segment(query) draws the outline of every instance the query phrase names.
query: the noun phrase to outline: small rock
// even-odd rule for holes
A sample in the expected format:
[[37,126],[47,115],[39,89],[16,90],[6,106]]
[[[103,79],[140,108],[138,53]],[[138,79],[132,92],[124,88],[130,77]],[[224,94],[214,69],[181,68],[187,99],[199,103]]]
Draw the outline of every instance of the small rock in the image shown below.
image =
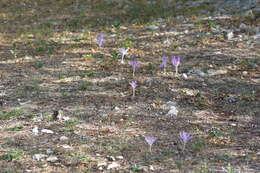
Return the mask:
[[109,164],[107,168],[108,170],[111,169],[115,168],[120,167],[120,164],[116,162],[111,162],[113,163]]
[[159,107],[161,107],[161,109],[167,110],[171,109],[172,106],[176,106],[177,104],[177,102],[173,101],[169,101],[167,102]]
[[184,79],[187,79],[188,77],[186,73],[181,74],[183,75]]
[[227,70],[219,70],[209,69],[207,72],[209,76],[220,75],[228,73],[227,72]]
[[146,29],[151,30],[153,30],[154,31],[159,29],[159,27],[155,25],[150,25],[146,27]]
[[61,146],[65,149],[72,149],[74,148],[68,145],[63,145]]
[[59,140],[61,141],[65,141],[69,139],[69,138],[65,136],[61,136]]
[[33,159],[38,161],[43,160],[45,160],[43,159],[47,156],[44,154],[34,154],[32,157]]
[[58,160],[58,158],[54,156],[50,156],[52,157],[49,157],[45,160],[49,162],[54,162]]
[[184,16],[176,16],[176,19],[180,21],[181,21],[185,20]]
[[252,37],[254,40],[260,39],[260,33],[257,34]]
[[160,23],[164,22],[164,19],[160,18],[159,18],[155,20],[156,22]]
[[155,169],[151,164],[149,167],[149,170],[154,171],[155,171]]
[[260,83],[260,78],[255,78],[257,79],[251,79],[252,81],[256,83]]
[[125,158],[122,156],[116,156],[116,160],[117,159],[121,160]]
[[173,116],[177,116],[178,112],[177,108],[175,106],[171,106],[171,108],[168,112],[167,115]]
[[239,27],[240,31],[243,31],[244,32],[248,30],[248,26],[246,24],[242,23],[241,23]]
[[205,73],[200,70],[195,70],[197,69],[193,70],[189,70],[188,73],[189,74],[195,74],[201,77],[205,77],[207,75]]
[[51,149],[47,149],[46,152],[46,154],[53,154],[55,152]]
[[121,109],[120,108],[116,106],[114,109],[117,111]]
[[111,156],[107,156],[108,161],[115,161],[116,160],[115,157]]
[[97,167],[107,166],[107,162],[103,162],[105,161],[97,163]]
[[234,35],[233,31],[226,31],[225,33],[225,37],[227,40],[231,40],[234,36]]
[[39,126],[35,126],[32,130],[32,131],[34,135],[38,135],[39,132],[38,127]]
[[43,133],[52,134],[55,133],[51,130],[46,129],[42,129],[41,132]]
[[247,75],[249,73],[247,71],[243,71],[242,73],[243,75]]

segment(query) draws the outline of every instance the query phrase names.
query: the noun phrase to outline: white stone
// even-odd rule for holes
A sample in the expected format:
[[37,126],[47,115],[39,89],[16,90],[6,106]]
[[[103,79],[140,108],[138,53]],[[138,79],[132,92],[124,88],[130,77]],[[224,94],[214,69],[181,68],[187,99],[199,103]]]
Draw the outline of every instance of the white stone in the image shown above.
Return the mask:
[[65,141],[69,139],[69,138],[65,136],[61,136],[60,139],[60,141]]
[[54,132],[52,130],[46,129],[42,129],[41,131],[42,133],[53,134]]
[[116,162],[112,162],[112,163],[108,165],[107,169],[110,170],[108,169],[112,169],[120,167],[120,164]]
[[201,77],[205,77],[207,75],[205,73],[200,70],[194,69],[196,70],[189,70],[188,74],[195,74]]
[[63,148],[66,149],[72,149],[74,148],[70,146],[65,144],[66,145],[62,145]]
[[167,115],[173,116],[177,116],[178,112],[177,108],[175,106],[171,106],[171,108],[168,112]]
[[160,28],[158,26],[154,25],[150,25],[146,27],[146,29],[153,30],[158,30]]
[[58,160],[58,158],[54,156],[50,156],[52,157],[49,157],[45,160],[49,162],[54,162]]
[[38,135],[39,132],[38,127],[39,126],[35,126],[32,130],[32,131],[34,135]]
[[97,167],[107,166],[107,162],[103,162],[105,161],[97,163]]
[[34,154],[32,157],[33,159],[38,161],[42,160],[47,156],[44,154]]
[[229,71],[225,70],[219,70],[209,69],[207,72],[209,76],[220,75],[225,74]]
[[124,159],[123,156],[116,156],[116,159],[120,159],[120,160]]
[[55,152],[51,149],[47,149],[46,152],[46,154],[53,154]]

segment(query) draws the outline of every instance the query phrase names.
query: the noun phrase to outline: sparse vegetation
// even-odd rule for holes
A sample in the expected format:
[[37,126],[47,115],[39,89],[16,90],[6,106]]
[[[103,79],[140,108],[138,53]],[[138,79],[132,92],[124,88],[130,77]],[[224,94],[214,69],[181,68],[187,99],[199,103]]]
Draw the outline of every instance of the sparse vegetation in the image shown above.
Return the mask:
[[[0,104],[1,136],[0,167],[3,172],[127,172],[184,172],[205,173],[222,172],[233,173],[241,171],[250,172],[259,171],[259,143],[258,139],[259,125],[259,52],[253,29],[258,26],[259,19],[252,23],[238,17],[216,15],[212,4],[203,1],[179,0],[173,1],[157,0],[110,0],[102,1],[84,0],[38,1],[28,0],[0,1],[0,17],[3,21],[0,30]],[[226,39],[223,32],[229,29],[235,31],[232,38]],[[239,30],[241,22],[250,28],[250,32]],[[208,74],[215,70],[225,70],[222,74]]]

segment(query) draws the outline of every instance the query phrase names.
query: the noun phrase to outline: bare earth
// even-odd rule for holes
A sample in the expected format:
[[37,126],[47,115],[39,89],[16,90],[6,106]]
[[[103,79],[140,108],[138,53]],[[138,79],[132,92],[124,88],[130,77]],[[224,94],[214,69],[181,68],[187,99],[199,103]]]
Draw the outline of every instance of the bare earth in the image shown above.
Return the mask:
[[[260,56],[260,43],[253,28],[260,25],[258,18],[252,21],[228,16],[212,16],[182,13],[147,22],[131,22],[121,6],[110,8],[94,2],[65,0],[57,2],[51,1],[14,0],[0,2],[0,149],[0,172],[8,173],[25,172],[41,173],[90,172],[156,172],[160,173],[181,172],[236,172],[255,173],[260,171]],[[175,76],[174,69],[169,60],[166,74],[159,67],[163,55],[169,56],[178,55],[182,58],[179,68],[179,75]],[[183,152],[179,135],[179,131],[185,131],[193,136]],[[143,136],[153,136],[157,138],[150,153]],[[125,64],[120,64],[119,47],[128,47],[129,51],[125,58]],[[133,78],[132,69],[128,62],[131,58],[141,62]],[[106,34],[103,48],[98,47],[95,41],[98,33]],[[170,100],[178,111],[178,115],[168,115]],[[137,80],[136,96],[132,99],[132,89],[129,83],[133,80]],[[235,29],[233,38],[227,39],[223,30]],[[243,23],[250,28],[244,31],[238,28]],[[39,131],[37,135],[33,130],[36,126]],[[35,158],[38,154],[42,154],[40,159]],[[46,133],[43,129],[52,130]]]

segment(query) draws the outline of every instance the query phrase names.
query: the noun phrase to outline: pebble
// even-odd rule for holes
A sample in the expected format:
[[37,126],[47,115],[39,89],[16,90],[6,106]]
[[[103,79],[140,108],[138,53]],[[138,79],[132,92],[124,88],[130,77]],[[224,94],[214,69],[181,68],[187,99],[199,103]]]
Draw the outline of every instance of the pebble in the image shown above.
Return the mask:
[[120,164],[116,162],[112,162],[112,163],[108,165],[107,169],[110,170],[108,169],[112,169],[120,167]]
[[188,74],[195,74],[201,77],[205,77],[207,75],[205,73],[200,70],[194,69],[196,70],[190,70],[189,69]]
[[125,158],[122,156],[116,156],[116,160],[117,159],[121,160]]
[[231,40],[234,36],[234,35],[233,31],[229,31],[225,32],[225,37],[227,40]]
[[61,136],[60,139],[60,141],[65,141],[69,139],[69,138],[65,136]]
[[177,108],[175,106],[171,106],[171,108],[168,112],[167,115],[173,116],[177,116],[178,112]]
[[229,71],[225,70],[219,70],[209,69],[207,72],[209,76],[220,75],[225,74]]
[[107,166],[107,162],[103,162],[105,161],[97,163],[97,167]]
[[46,154],[53,154],[55,152],[51,149],[47,149],[46,152]]
[[54,132],[52,130],[46,129],[42,129],[41,131],[42,133],[53,134]]
[[33,159],[38,161],[42,160],[47,156],[44,154],[34,154],[32,157]]
[[35,126],[32,130],[32,131],[34,135],[38,135],[39,132],[38,127],[39,126]]
[[153,30],[158,30],[160,28],[158,26],[154,25],[150,25],[145,28],[147,29],[152,30],[155,31]]
[[111,156],[107,156],[108,161],[115,161],[116,160],[115,157]]
[[58,158],[54,156],[50,156],[52,157],[49,157],[45,160],[49,162],[54,162],[58,160]]

